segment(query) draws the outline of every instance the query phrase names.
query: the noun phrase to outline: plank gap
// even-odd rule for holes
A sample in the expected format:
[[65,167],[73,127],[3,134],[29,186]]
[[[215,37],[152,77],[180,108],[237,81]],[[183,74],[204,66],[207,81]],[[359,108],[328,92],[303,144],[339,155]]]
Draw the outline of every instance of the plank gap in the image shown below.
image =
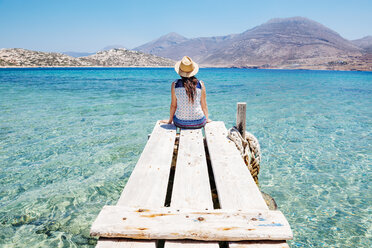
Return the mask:
[[170,168],[170,172],[167,189],[166,197],[164,205],[166,207],[170,207],[171,199],[172,195],[173,187],[175,172],[176,165],[178,152],[179,144],[179,134],[176,134],[176,138],[175,141],[173,154],[172,161]]
[[157,240],[156,244],[156,248],[164,248],[165,244],[165,240]]
[[[179,138],[180,132],[179,128],[176,128],[176,136],[175,140],[173,153],[172,158],[172,162],[171,162],[169,178],[167,187],[167,191],[164,206],[166,207],[170,207],[171,198],[173,189],[174,178],[175,174],[175,170],[177,159],[179,143]],[[157,240],[156,243],[156,248],[164,248],[165,246],[165,240]]]
[[[203,139],[204,143],[205,151],[207,164],[209,180],[210,184],[211,193],[213,204],[214,209],[221,209],[220,204],[218,196],[218,194],[215,182],[214,175],[211,163],[210,156],[207,143],[205,138]],[[223,248],[225,248],[224,246]]]
[[220,243],[219,241],[219,247],[222,248],[229,248],[229,243],[225,241],[221,241]]

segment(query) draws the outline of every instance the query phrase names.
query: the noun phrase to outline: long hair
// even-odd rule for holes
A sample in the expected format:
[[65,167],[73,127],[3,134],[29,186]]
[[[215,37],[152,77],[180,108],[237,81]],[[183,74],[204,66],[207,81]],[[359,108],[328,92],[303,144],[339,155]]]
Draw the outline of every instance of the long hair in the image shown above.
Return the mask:
[[184,77],[181,77],[183,82],[183,85],[186,91],[186,93],[190,102],[193,104],[195,99],[196,91],[196,87],[198,80],[195,76],[193,76],[188,78]]

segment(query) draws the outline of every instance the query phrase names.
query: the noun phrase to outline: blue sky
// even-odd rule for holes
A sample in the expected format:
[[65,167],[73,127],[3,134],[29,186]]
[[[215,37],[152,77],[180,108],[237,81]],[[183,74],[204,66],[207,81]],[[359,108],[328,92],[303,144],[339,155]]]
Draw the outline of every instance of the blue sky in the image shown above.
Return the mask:
[[195,37],[223,35],[242,32],[261,24],[272,18],[283,17],[303,16],[317,21],[334,30],[347,39],[357,39],[372,34],[372,0],[284,0],[262,0],[258,1],[242,0],[238,1],[232,0],[227,1],[197,0],[168,1],[156,0],[151,1],[137,0],[48,0],[0,0],[0,48],[7,48],[18,47],[42,51],[54,51],[58,52],[69,51],[91,52],[99,50],[108,45],[121,44],[128,48],[132,48],[152,40],[170,32],[176,32],[189,38]]

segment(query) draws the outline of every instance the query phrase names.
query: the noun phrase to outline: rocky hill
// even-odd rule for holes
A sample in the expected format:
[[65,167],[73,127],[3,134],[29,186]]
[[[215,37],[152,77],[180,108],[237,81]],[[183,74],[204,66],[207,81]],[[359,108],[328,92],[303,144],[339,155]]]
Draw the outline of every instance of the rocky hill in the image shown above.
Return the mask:
[[89,64],[83,64],[77,59],[70,56],[59,53],[51,53],[34,51],[18,48],[14,48],[10,49],[0,49],[0,66],[22,66],[26,67],[41,66],[84,66]]
[[150,67],[169,66],[173,66],[175,62],[171,59],[163,58],[157,56],[136,51],[131,51],[123,48],[113,49],[106,51],[102,51],[90,56],[76,58],[60,53],[51,53],[34,51],[17,48],[10,49],[0,49],[0,66],[5,67],[50,67],[56,66],[60,67],[79,66],[141,66]]
[[134,49],[134,50],[141,51],[145,53],[149,53],[154,54],[160,53],[166,49],[181,43],[187,41],[188,39],[174,32],[173,32],[166,34],[155,40],[149,42],[145,44]]
[[156,56],[151,54],[142,53],[142,52],[128,50],[123,48],[118,48],[105,51],[101,51],[93,55],[88,56],[79,58],[79,59],[83,64],[86,63],[93,65],[102,66],[156,66],[154,67],[161,66],[172,66],[176,63],[173,60]]
[[351,42],[355,45],[361,48],[366,53],[372,53],[372,36],[367,36],[365,37],[360,39],[354,40]]
[[169,46],[160,46],[165,42],[163,37],[134,49],[141,51],[145,48],[149,52],[160,56],[178,60],[184,55],[188,55],[201,64],[205,66],[238,67],[261,68],[291,68],[314,69],[365,70],[372,70],[372,66],[371,61],[363,56],[364,50],[342,37],[337,33],[321,24],[306,18],[300,17],[295,17],[291,18],[282,18],[273,19],[261,25],[239,34],[214,37],[206,37],[187,39]]
[[[153,54],[164,57],[170,58],[176,60],[180,60],[185,54],[191,57],[195,60],[200,62],[207,55],[213,54],[214,50],[222,47],[221,45],[224,41],[227,42],[237,35],[232,35],[213,37],[205,37],[189,39],[175,33],[172,33],[165,35],[156,40],[150,42],[138,47],[134,48],[134,50],[145,52]],[[175,37],[179,38],[175,41]]]

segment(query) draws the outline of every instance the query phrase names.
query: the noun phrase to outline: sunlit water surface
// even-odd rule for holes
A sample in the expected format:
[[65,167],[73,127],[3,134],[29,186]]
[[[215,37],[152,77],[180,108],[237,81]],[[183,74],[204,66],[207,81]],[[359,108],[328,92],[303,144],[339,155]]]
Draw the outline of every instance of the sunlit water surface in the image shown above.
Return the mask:
[[[168,118],[170,98],[170,84],[177,76],[173,69],[1,69],[0,77],[0,247],[93,247],[97,240],[89,237],[89,228],[103,205],[115,204],[138,159],[156,120]],[[293,247],[371,247],[371,218],[372,106],[372,72],[340,72],[228,69],[201,69],[198,75],[206,84],[210,119],[224,121],[228,128],[235,124],[236,102],[247,101],[247,129],[259,138],[262,149],[263,157],[259,179],[262,190],[275,198],[281,211],[285,214],[294,232],[294,239],[288,243]]]

